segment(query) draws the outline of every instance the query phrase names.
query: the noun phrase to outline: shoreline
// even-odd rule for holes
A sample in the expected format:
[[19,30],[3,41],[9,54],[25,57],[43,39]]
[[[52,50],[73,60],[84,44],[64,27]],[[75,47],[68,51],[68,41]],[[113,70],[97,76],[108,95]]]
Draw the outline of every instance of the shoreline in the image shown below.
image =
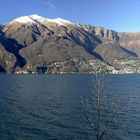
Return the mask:
[[[32,72],[34,73],[28,72],[30,73],[0,73],[0,75],[70,75],[77,74],[75,75],[83,74],[87,74],[92,75],[99,74],[101,73],[87,72],[73,72],[63,73],[65,72],[61,73],[42,73]],[[136,74],[140,74],[140,72],[133,72],[121,73],[117,72],[119,73],[105,73],[103,74],[114,75],[121,75]]]

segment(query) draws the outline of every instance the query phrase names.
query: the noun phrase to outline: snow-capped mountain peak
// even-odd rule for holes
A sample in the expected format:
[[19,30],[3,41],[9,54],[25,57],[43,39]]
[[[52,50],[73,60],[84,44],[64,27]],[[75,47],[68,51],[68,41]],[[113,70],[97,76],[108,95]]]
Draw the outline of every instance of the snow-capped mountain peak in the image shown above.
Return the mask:
[[59,25],[72,24],[74,24],[68,20],[63,19],[61,18],[51,19],[45,18],[41,16],[34,14],[35,15],[25,16],[24,16],[17,18],[10,22],[10,24],[15,22],[24,23],[22,24],[30,23],[34,23],[38,22],[42,23],[47,22],[51,22],[55,23]]
[[73,24],[71,21],[60,18],[55,18],[57,19],[47,19],[48,22],[53,22],[60,25],[69,24]]

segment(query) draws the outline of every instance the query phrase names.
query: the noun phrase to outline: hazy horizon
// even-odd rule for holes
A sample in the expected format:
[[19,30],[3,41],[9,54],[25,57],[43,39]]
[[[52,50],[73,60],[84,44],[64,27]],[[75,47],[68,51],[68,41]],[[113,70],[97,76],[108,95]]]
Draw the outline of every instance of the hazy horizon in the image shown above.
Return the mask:
[[88,24],[94,25],[97,26],[102,26],[116,31],[123,32],[136,32],[140,31],[140,11],[139,13],[140,1],[138,0],[129,0],[131,1],[123,0],[124,1],[118,0],[117,1],[111,0],[76,0],[78,1],[70,0],[61,0],[61,2],[56,0],[27,0],[21,1],[15,0],[9,1],[11,0],[3,0],[1,1],[0,10],[0,14],[1,20],[0,24],[5,24],[11,21],[16,18],[22,16],[35,14],[48,18],[58,18],[58,17],[69,20],[75,23]]

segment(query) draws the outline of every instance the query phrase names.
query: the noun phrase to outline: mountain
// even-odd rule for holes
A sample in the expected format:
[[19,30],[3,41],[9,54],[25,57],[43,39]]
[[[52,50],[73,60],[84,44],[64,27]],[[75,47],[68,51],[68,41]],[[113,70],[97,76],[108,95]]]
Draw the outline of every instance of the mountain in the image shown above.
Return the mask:
[[[95,68],[103,66],[106,69],[110,71],[121,70],[122,66],[122,61],[126,63],[130,62],[130,60],[135,60],[136,62],[138,58],[137,53],[127,49],[125,45],[123,46],[124,39],[123,35],[112,30],[106,29],[103,27],[88,25],[84,25],[76,24],[64,19],[59,18],[55,19],[49,19],[36,15],[26,16],[20,17],[14,20],[7,24],[3,25],[0,29],[0,53],[3,55],[0,55],[0,71],[3,72],[13,73],[42,72],[54,73],[83,72],[91,72],[95,70]],[[117,59],[120,63],[116,64]]]

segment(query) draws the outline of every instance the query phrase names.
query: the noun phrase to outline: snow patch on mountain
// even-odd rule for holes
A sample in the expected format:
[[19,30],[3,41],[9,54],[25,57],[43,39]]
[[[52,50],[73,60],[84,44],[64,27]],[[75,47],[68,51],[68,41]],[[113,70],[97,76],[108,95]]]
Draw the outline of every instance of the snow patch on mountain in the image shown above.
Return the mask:
[[35,23],[39,22],[42,23],[51,22],[55,23],[59,25],[72,24],[73,24],[71,21],[60,18],[52,19],[45,18],[41,16],[34,14],[35,15],[25,16],[24,16],[17,18],[10,22],[10,24],[17,22],[24,24],[29,23]]
[[47,19],[48,22],[53,22],[60,25],[70,24],[74,24],[73,23],[67,20],[61,18],[58,18],[54,19]]

